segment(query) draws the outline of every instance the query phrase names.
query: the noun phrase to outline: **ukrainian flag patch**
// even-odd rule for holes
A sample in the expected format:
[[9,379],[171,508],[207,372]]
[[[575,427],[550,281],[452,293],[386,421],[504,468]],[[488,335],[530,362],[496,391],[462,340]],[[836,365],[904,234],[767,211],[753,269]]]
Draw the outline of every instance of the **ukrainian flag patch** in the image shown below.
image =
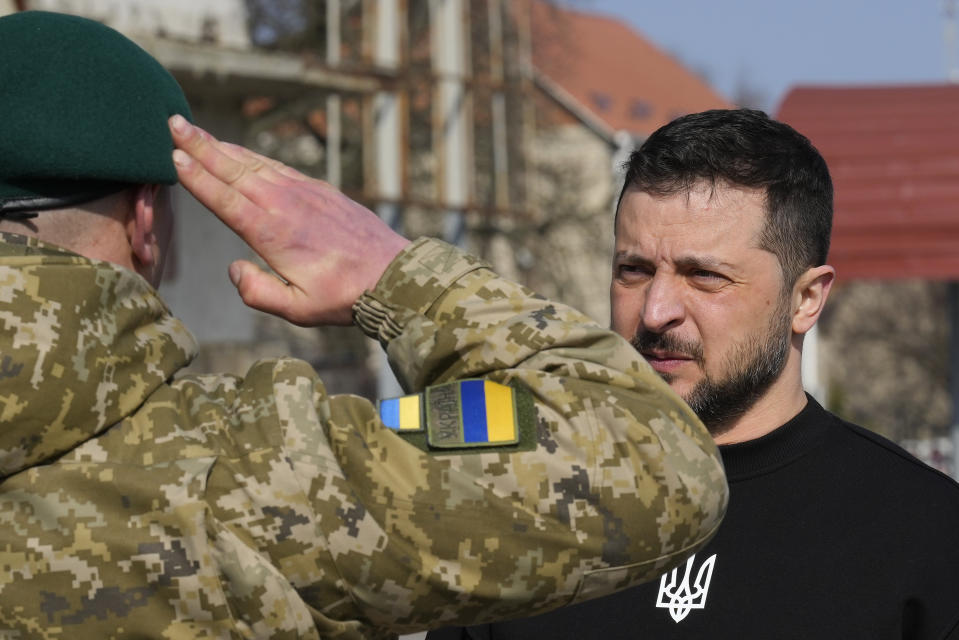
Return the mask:
[[519,424],[514,388],[487,380],[470,379],[428,388],[426,392],[426,422],[428,442],[431,447],[444,448],[482,447],[516,444],[519,440]]
[[386,427],[399,432],[417,432],[423,430],[422,407],[422,394],[413,394],[405,396],[380,400],[378,404],[380,419]]

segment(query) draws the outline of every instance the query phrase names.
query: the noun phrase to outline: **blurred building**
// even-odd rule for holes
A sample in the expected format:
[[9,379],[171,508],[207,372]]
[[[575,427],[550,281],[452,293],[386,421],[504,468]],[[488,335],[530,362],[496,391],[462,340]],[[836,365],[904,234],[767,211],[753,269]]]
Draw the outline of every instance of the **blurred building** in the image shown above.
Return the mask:
[[955,464],[959,430],[949,435],[959,401],[959,269],[959,121],[959,85],[795,87],[784,99],[777,116],[808,136],[828,162],[835,188],[834,226],[829,261],[837,270],[837,283],[820,324],[822,331],[821,368],[827,386],[826,402],[842,416],[869,427],[901,443],[928,462],[959,477]]
[[[635,142],[678,114],[729,105],[700,79],[620,22],[539,0],[139,0],[0,0],[0,11],[40,9],[85,15],[119,29],[153,54],[177,77],[193,106],[196,121],[217,136],[249,146],[337,186],[410,237],[426,234],[442,237],[490,260],[501,273],[582,309],[604,324],[608,321],[608,283],[612,205],[619,186],[617,168]],[[246,247],[184,193],[178,193],[176,254],[161,290],[175,312],[197,334],[203,349],[194,369],[243,371],[256,358],[293,353],[314,363],[332,390],[377,395],[378,352],[353,329],[301,329],[244,308],[225,275],[231,260],[248,257]]]

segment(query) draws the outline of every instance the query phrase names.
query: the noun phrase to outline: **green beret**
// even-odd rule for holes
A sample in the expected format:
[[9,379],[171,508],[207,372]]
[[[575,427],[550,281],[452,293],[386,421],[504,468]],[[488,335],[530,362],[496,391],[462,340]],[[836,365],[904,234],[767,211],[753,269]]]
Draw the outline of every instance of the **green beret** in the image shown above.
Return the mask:
[[188,103],[176,81],[154,58],[119,32],[87,18],[47,12],[25,11],[0,18],[0,213],[60,208],[95,199],[137,184],[176,184],[177,177],[171,157],[173,144],[166,120],[177,112],[191,119]]

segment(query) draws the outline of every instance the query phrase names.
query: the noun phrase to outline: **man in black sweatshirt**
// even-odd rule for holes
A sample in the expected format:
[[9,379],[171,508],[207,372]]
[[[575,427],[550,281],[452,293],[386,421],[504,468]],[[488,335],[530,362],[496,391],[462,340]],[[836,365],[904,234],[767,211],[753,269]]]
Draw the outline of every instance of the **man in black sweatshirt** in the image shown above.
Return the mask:
[[800,373],[803,339],[821,314],[836,272],[826,263],[832,220],[832,184],[825,161],[803,135],[755,110],[717,110],[682,117],[656,131],[630,158],[617,212],[611,291],[613,329],[629,340],[699,415],[720,447],[731,489],[729,510],[717,536],[683,566],[646,585],[539,617],[431,633],[428,640],[639,638],[959,639],[959,485],[877,435],[830,414],[804,392]]

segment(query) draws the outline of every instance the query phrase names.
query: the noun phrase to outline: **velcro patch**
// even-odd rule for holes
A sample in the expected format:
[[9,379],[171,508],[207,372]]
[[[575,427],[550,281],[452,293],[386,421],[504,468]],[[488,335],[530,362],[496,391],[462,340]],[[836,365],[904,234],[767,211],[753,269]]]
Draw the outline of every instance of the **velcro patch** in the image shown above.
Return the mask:
[[431,387],[426,390],[426,426],[429,446],[439,448],[483,447],[513,445],[519,441],[519,422],[514,388],[487,380],[472,379]]
[[380,400],[378,404],[378,410],[381,420],[386,427],[401,432],[418,432],[423,430],[422,407],[422,394],[413,394],[405,396]]

